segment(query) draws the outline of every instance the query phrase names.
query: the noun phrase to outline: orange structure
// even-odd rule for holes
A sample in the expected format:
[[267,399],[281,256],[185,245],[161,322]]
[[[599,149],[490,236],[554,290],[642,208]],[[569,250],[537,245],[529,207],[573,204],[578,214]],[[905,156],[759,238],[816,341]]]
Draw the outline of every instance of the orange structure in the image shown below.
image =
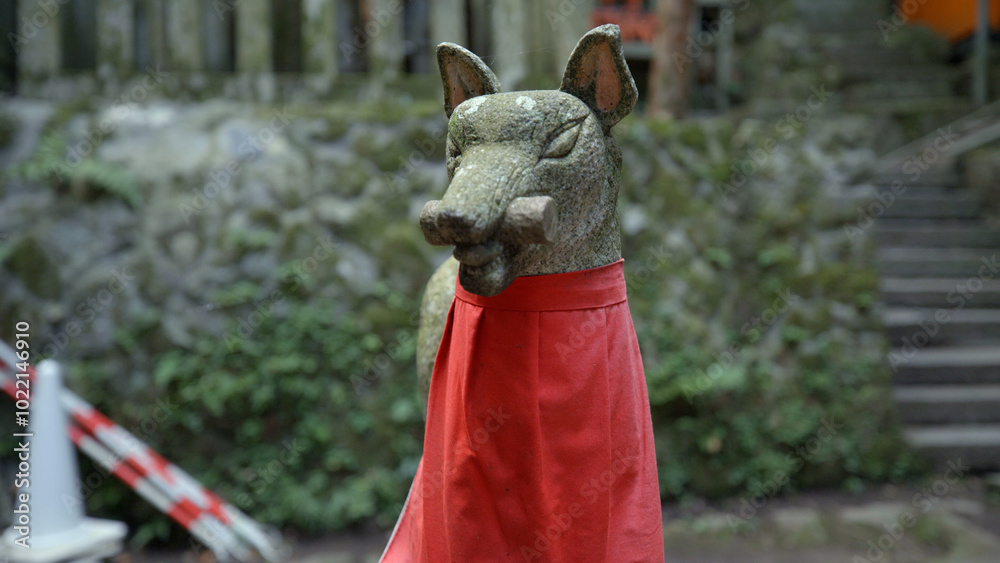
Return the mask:
[[627,42],[634,42],[651,44],[655,38],[657,17],[653,12],[645,8],[643,0],[600,0],[599,6],[594,9],[591,15],[591,22],[594,27],[606,24],[616,24],[620,26],[622,41]]
[[[924,23],[954,43],[962,41],[974,35],[977,25],[979,0],[897,0],[896,4],[897,8],[896,16],[911,24]],[[995,31],[1000,29],[1000,0],[990,0],[990,27]]]

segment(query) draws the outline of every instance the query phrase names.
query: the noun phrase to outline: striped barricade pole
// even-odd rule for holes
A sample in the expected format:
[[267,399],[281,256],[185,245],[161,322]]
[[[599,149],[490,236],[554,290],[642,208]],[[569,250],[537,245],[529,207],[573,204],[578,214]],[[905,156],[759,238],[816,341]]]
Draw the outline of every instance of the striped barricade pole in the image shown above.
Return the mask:
[[69,428],[70,437],[76,446],[106,471],[113,474],[138,494],[185,529],[212,551],[216,558],[221,561],[227,561],[230,555],[241,561],[248,561],[250,557],[249,550],[242,546],[229,530],[220,526],[210,518],[205,516],[195,516],[172,501],[168,495],[145,480],[97,441],[74,425]]
[[[88,455],[192,534],[213,551],[220,560],[225,560],[227,554],[246,562],[251,556],[249,550],[240,542],[247,542],[267,561],[280,561],[282,552],[280,536],[275,532],[268,532],[255,521],[221,499],[188,474],[162,457],[126,430],[109,419],[71,391],[64,389],[60,401],[73,420],[70,431],[75,443]],[[14,351],[0,340],[0,371],[12,372],[17,361]],[[14,386],[12,375],[4,375],[2,382],[4,391],[13,396]],[[33,376],[33,368],[29,368],[29,375]]]
[[170,492],[176,498],[195,505],[200,509],[210,514],[225,526],[230,527],[255,548],[268,561],[280,561],[280,549],[275,546],[275,541],[254,521],[230,504],[223,502],[220,498],[178,467],[166,460],[126,430],[106,417],[72,392],[64,391],[63,405],[79,425],[102,442],[109,445],[113,451],[139,470],[142,475],[152,480],[162,489]]
[[[189,501],[172,498],[169,492],[157,487],[150,480],[145,479],[119,456],[113,453],[100,442],[77,426],[76,422],[71,422],[67,430],[72,441],[97,464],[118,478],[138,494],[206,545],[220,561],[227,561],[231,556],[243,561],[248,561],[250,556],[249,552],[230,531],[209,515],[203,515],[200,510]],[[16,390],[14,380],[8,376],[9,366],[0,359],[0,379],[4,392],[12,396]]]

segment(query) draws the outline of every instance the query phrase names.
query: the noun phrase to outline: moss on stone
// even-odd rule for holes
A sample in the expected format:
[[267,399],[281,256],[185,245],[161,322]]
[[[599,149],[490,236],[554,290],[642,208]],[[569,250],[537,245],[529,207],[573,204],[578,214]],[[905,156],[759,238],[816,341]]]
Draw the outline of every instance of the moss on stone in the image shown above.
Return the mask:
[[34,237],[28,236],[11,243],[11,249],[5,262],[5,267],[27,287],[30,292],[40,298],[51,299],[59,295],[62,280],[59,274],[59,268],[39,241]]

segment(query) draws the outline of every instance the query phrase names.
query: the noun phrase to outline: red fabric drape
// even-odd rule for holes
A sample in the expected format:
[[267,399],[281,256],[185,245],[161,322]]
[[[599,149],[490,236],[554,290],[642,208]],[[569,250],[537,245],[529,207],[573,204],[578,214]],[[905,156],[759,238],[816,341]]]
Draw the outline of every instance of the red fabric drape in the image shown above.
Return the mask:
[[649,405],[639,349],[626,299],[623,265],[622,261],[602,267],[570,273],[517,278],[509,288],[494,298],[469,294],[458,284],[432,374],[423,455],[405,506],[381,561],[388,563],[463,563],[508,561],[581,562],[662,562],[664,557],[658,483]]

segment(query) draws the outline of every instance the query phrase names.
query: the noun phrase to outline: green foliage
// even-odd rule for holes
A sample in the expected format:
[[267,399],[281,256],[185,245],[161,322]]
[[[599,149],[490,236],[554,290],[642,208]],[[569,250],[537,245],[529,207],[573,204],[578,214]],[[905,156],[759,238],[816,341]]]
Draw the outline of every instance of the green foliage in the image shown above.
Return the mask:
[[40,181],[60,187],[101,191],[124,200],[133,208],[137,208],[141,203],[141,197],[137,183],[130,173],[124,168],[89,156],[73,161],[67,155],[67,145],[64,137],[57,133],[49,133],[40,140],[36,151],[31,158],[15,167],[11,175],[33,181]]
[[[758,494],[787,474],[780,490],[829,485],[858,491],[868,482],[901,479],[915,469],[903,449],[893,411],[881,328],[873,306],[878,294],[878,274],[858,246],[835,240],[844,224],[825,218],[818,185],[827,176],[803,155],[808,127],[785,139],[749,181],[726,191],[719,186],[734,182],[732,167],[775,135],[773,126],[751,120],[650,121],[633,116],[618,128],[625,170],[620,197],[624,216],[640,217],[623,239],[630,305],[643,356],[656,439],[661,491],[665,499]],[[186,349],[170,343],[158,311],[150,308],[124,319],[116,332],[117,353],[76,363],[69,385],[107,414],[252,517],[311,533],[371,523],[387,528],[397,516],[419,461],[423,428],[414,364],[417,300],[438,255],[422,241],[411,214],[413,203],[440,197],[442,189],[416,173],[400,175],[405,185],[384,189],[383,169],[395,170],[415,140],[428,137],[433,124],[400,137],[348,131],[365,125],[336,107],[326,116],[346,146],[355,145],[355,160],[335,170],[334,195],[357,206],[356,214],[336,224],[337,254],[308,280],[294,281],[295,264],[280,265],[267,279],[241,279],[224,287],[202,286],[199,298],[220,310],[226,326],[205,326]],[[174,536],[175,528],[121,485],[106,482],[90,496],[91,510],[127,520],[140,529],[139,542]],[[275,252],[285,234],[278,226],[227,226],[217,241],[235,254]],[[358,288],[338,278],[352,251],[370,260],[378,282]],[[32,163],[40,175],[62,173],[51,162],[65,147],[50,138]],[[140,350],[152,358],[125,375],[121,367]],[[158,400],[172,407],[162,421],[154,417]],[[861,144],[843,135],[844,145]],[[381,118],[372,129],[387,127]]]
[[[703,189],[701,182],[723,185],[731,180],[712,172],[768,143],[771,127],[744,128],[744,144],[736,149],[731,128],[711,122],[636,122],[621,132],[626,171],[620,193],[624,206],[637,202],[654,217],[668,217],[667,224],[653,224],[623,240],[631,308],[644,359],[656,439],[661,491],[665,497],[753,495],[778,485],[781,491],[813,486],[841,486],[855,490],[865,482],[902,479],[915,470],[913,459],[903,451],[890,396],[890,378],[884,361],[881,328],[869,306],[878,289],[878,276],[870,259],[856,258],[846,245],[821,245],[816,241],[842,235],[842,224],[818,228],[824,205],[814,188],[818,171],[802,162],[789,170],[772,170],[768,160],[758,161],[759,171],[737,190]],[[676,168],[677,156],[700,146],[706,149],[683,157],[699,163]],[[691,127],[702,127],[703,135],[691,134]],[[713,156],[710,147],[727,147]],[[628,174],[630,166],[642,173]]]
[[[80,364],[82,372],[72,383],[86,396],[99,397],[96,407],[112,414],[116,420],[244,511],[263,521],[316,533],[372,520],[382,526],[390,525],[398,513],[419,459],[422,440],[422,416],[415,390],[415,327],[408,322],[417,304],[412,298],[381,285],[351,313],[328,301],[309,302],[290,295],[272,299],[273,311],[252,304],[262,296],[243,283],[226,294],[220,305],[231,309],[233,321],[223,334],[199,340],[191,350],[172,350],[159,355],[147,386],[134,400],[124,405],[104,392],[116,377],[91,363]],[[138,542],[160,537],[169,526],[164,518],[130,505],[119,517],[140,524]],[[121,505],[121,485],[98,488],[91,501],[94,510],[114,514]],[[158,421],[157,400],[165,401],[170,411]]]
[[951,52],[951,46],[948,40],[927,26],[904,25],[892,28],[886,36],[886,42],[892,48],[911,52],[918,61],[927,64],[938,65],[946,63]]
[[1000,476],[995,475],[987,479],[987,499],[990,504],[994,506],[1000,506]]

